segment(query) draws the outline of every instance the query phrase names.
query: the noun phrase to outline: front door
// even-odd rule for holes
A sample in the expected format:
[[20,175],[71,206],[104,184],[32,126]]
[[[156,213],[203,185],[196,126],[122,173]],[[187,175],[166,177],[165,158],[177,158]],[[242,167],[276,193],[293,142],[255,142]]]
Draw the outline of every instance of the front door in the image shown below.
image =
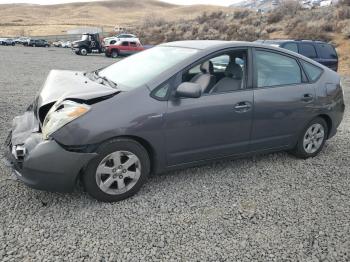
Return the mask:
[[[208,60],[195,65],[183,74],[182,79],[189,81],[197,82],[203,85],[203,95],[199,98],[180,98],[174,97],[169,100],[167,112],[165,115],[165,132],[167,152],[167,160],[169,166],[209,159],[221,158],[221,157],[243,153],[249,151],[250,134],[252,125],[253,107],[253,89],[247,89],[246,79],[248,79],[247,68],[247,50],[242,51],[238,51],[228,54],[230,58],[230,62],[223,67],[215,65],[215,57],[211,59],[210,64],[206,63]],[[190,81],[188,75],[199,66],[203,69]]]

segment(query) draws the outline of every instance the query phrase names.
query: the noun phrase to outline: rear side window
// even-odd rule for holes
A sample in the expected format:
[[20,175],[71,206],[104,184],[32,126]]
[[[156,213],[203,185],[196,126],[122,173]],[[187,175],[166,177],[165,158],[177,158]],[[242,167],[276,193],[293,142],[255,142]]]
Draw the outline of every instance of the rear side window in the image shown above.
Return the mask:
[[307,44],[301,43],[300,46],[299,50],[301,54],[307,57],[312,59],[317,57],[316,51],[313,45],[309,44]]
[[309,80],[311,80],[313,82],[317,80],[319,78],[323,71],[322,69],[312,64],[301,60],[301,63],[309,78]]
[[256,54],[257,76],[257,82],[258,87],[264,87],[284,85],[298,84],[302,82],[302,76],[300,67],[296,60],[290,57],[275,53],[266,51],[257,51]]
[[324,43],[321,43],[317,44],[318,48],[321,58],[326,59],[337,59],[337,55],[335,50],[331,45]]
[[129,46],[129,42],[122,42],[122,46]]
[[287,43],[282,47],[284,48],[291,51],[298,53],[298,47],[296,43]]

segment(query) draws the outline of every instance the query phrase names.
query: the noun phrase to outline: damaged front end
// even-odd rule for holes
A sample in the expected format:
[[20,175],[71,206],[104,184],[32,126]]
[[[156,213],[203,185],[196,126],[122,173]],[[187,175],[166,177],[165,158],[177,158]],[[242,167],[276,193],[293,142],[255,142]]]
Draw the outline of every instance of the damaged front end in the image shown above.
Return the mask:
[[30,187],[43,190],[65,192],[73,190],[76,184],[76,180],[78,175],[81,170],[91,159],[95,157],[94,153],[83,153],[70,152],[61,147],[57,142],[52,139],[45,139],[40,130],[40,125],[38,120],[35,115],[34,111],[27,111],[21,116],[14,118],[12,129],[6,141],[7,152],[6,157],[12,165],[18,178]]
[[[43,190],[65,192],[73,190],[76,184],[78,175],[81,171],[96,154],[69,151],[64,148],[51,137],[52,133],[61,128],[75,119],[87,113],[90,109],[90,105],[114,95],[119,92],[117,90],[100,85],[82,78],[83,74],[67,71],[52,71],[48,77],[47,81],[32,105],[30,105],[24,114],[13,119],[12,128],[6,141],[6,157],[12,165],[18,178],[30,187]],[[58,83],[62,84],[61,92],[57,91]],[[83,86],[83,88],[73,88],[73,85]]]

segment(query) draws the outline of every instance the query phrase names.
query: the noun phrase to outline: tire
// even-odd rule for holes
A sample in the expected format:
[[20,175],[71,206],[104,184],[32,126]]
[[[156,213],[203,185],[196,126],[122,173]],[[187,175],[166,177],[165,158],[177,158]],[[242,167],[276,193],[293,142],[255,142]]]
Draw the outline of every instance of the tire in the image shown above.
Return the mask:
[[15,46],[15,43],[12,43],[12,46]]
[[107,57],[111,57],[111,55],[106,52],[105,53],[106,58]]
[[[107,202],[114,202],[123,200],[132,196],[137,193],[146,180],[150,170],[150,161],[149,156],[145,148],[141,144],[131,139],[122,138],[118,139],[114,139],[102,144],[97,151],[98,156],[92,160],[91,160],[86,169],[82,178],[84,187],[90,196],[100,201]],[[135,163],[130,166],[128,168],[128,163]]]
[[[319,153],[323,148],[328,136],[328,126],[325,120],[321,117],[317,117],[307,124],[299,136],[298,141],[295,147],[291,152],[294,156],[303,159],[314,157],[319,154]],[[323,137],[321,137],[323,132]]]
[[119,54],[119,51],[117,50],[112,50],[111,55],[112,58],[118,58]]
[[80,48],[79,52],[80,54],[81,55],[86,56],[88,52],[86,48]]

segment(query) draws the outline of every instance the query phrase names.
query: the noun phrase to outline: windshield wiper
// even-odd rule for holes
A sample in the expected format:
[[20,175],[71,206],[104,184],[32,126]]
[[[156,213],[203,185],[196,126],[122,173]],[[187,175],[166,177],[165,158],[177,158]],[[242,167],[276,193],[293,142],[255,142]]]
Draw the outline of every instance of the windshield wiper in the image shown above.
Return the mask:
[[100,76],[98,73],[99,70],[95,71],[94,70],[94,75],[95,79],[101,79],[109,84],[111,87],[116,88],[118,85],[111,80],[104,76]]

